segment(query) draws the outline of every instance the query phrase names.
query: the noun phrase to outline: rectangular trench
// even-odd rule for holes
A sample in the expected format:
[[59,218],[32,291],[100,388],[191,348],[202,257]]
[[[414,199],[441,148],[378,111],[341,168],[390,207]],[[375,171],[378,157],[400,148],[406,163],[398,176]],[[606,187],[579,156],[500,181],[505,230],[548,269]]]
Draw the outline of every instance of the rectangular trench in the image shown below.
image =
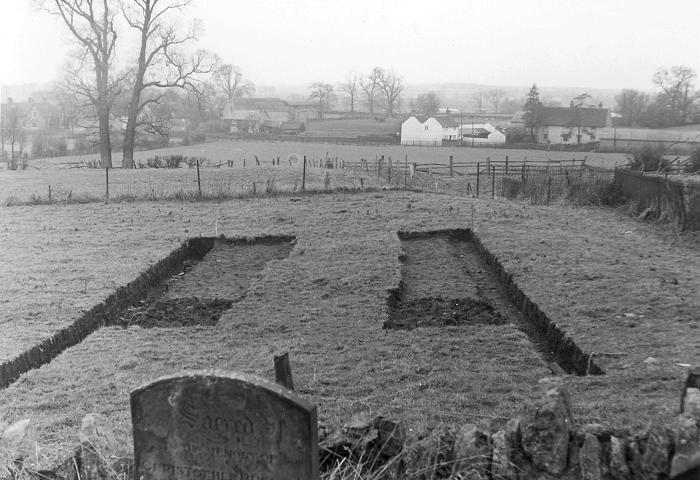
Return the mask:
[[436,327],[466,323],[499,325],[513,324],[527,335],[533,345],[554,372],[561,370],[575,375],[603,374],[602,369],[564,332],[524,293],[495,256],[488,251],[474,233],[467,229],[421,232],[398,232],[403,252],[400,257],[402,276],[400,284],[389,292],[388,303],[389,316],[384,328],[412,329],[418,327]]
[[296,243],[293,236],[265,236],[253,238],[198,237],[189,239],[164,258],[137,276],[134,280],[119,288],[107,298],[76,319],[73,323],[57,332],[47,339],[13,358],[0,364],[0,388],[6,387],[24,373],[48,363],[66,349],[79,343],[91,333],[104,326],[138,326],[143,328],[162,327],[183,327],[193,325],[216,325],[221,314],[246,296],[251,283],[271,260],[287,258]]

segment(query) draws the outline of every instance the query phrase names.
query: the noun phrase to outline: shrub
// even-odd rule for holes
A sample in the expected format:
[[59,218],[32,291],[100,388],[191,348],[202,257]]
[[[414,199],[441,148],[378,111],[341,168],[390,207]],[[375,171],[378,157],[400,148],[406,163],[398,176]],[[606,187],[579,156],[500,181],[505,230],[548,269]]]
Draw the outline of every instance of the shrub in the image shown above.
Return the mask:
[[627,155],[629,167],[634,170],[646,172],[654,172],[663,171],[670,167],[671,162],[663,157],[664,151],[663,147],[657,146],[646,145]]
[[508,128],[506,131],[506,143],[512,144],[515,143],[526,143],[531,141],[530,135],[525,129],[519,128]]
[[179,168],[180,164],[184,159],[183,155],[169,155],[171,156],[167,156],[163,157],[164,163],[166,168]]
[[691,174],[700,173],[700,147],[691,154],[684,166],[684,171]]

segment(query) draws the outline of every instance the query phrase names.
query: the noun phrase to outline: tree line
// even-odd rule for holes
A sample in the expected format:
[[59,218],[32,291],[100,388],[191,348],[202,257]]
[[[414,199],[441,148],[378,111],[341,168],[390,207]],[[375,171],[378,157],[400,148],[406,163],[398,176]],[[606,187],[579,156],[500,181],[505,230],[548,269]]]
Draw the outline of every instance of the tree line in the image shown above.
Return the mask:
[[700,97],[700,92],[694,88],[694,81],[697,76],[694,70],[686,66],[674,66],[670,68],[659,68],[652,77],[653,84],[659,88],[659,93],[651,94],[634,89],[623,89],[620,94],[615,97],[616,105],[616,113],[621,115],[615,119],[615,126],[633,126],[659,128],[677,126],[692,123],[700,123],[700,106],[697,101]]
[[[386,116],[393,117],[400,108],[404,89],[403,78],[392,70],[377,66],[372,69],[370,73],[366,75],[350,72],[339,86],[339,90],[348,95],[350,113],[356,112],[356,106],[363,100],[368,107],[370,115],[374,115],[379,110],[383,110]],[[330,109],[337,98],[333,85],[322,81],[317,81],[310,84],[310,98],[317,100],[321,117]]]

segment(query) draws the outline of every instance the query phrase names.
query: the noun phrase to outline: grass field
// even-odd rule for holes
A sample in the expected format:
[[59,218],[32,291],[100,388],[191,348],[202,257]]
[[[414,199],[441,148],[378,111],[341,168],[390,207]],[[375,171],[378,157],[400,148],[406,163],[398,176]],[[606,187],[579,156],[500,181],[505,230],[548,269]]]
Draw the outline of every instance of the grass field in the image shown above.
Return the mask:
[[309,121],[307,130],[313,134],[323,134],[332,135],[338,133],[344,134],[375,135],[387,135],[399,133],[401,129],[401,119],[388,119],[383,122],[379,122],[372,118],[364,119],[338,119]]
[[[400,331],[381,329],[387,317],[387,288],[395,287],[400,279],[398,232],[469,227],[474,206],[474,227],[484,243],[514,276],[519,286],[606,371],[606,376],[568,377],[577,423],[596,422],[621,429],[669,421],[677,413],[677,400],[687,364],[700,364],[697,312],[700,307],[700,259],[697,240],[631,218],[616,210],[532,206],[500,200],[472,199],[450,195],[391,191],[366,193],[333,193],[301,197],[261,197],[222,202],[145,202],[105,204],[0,207],[0,263],[4,269],[0,290],[0,360],[8,359],[43,340],[167,254],[188,237],[223,233],[228,236],[295,235],[298,243],[289,257],[269,264],[244,301],[234,305],[217,326],[161,329],[102,328],[40,369],[30,371],[0,393],[0,424],[28,417],[37,421],[46,459],[66,454],[74,445],[81,418],[88,412],[101,412],[115,421],[126,454],[131,446],[128,395],[132,389],[159,376],[187,369],[213,367],[242,371],[272,378],[272,355],[290,351],[296,390],[319,406],[319,418],[333,426],[359,416],[381,414],[406,421],[413,439],[438,424],[477,421],[500,423],[519,412],[531,396],[536,379],[551,374],[520,330],[498,326],[473,325]],[[211,158],[223,158],[235,148],[273,152],[305,147],[295,153],[340,156],[374,151],[318,145],[221,142],[199,146]],[[38,183],[57,175],[80,173],[85,188],[99,188],[100,172],[61,170],[44,161]],[[123,174],[149,176],[165,183],[190,170],[174,171],[136,171]],[[256,178],[263,183],[273,167],[246,168],[246,183]],[[3,185],[12,185],[19,175],[31,172],[0,172]],[[411,152],[443,156],[448,149],[416,149]],[[241,174],[242,169],[212,169],[210,175]],[[33,188],[30,175],[22,190]],[[299,172],[288,166],[275,171]]]
[[[179,154],[209,159],[207,165],[201,169],[203,191],[213,196],[235,197],[252,191],[254,181],[258,190],[268,179],[273,179],[278,191],[290,191],[300,186],[302,165],[297,161],[288,163],[288,155],[295,154],[301,158],[306,155],[310,165],[328,157],[336,158],[340,161],[356,162],[362,158],[374,161],[377,156],[418,163],[449,163],[449,156],[453,155],[455,162],[471,162],[502,159],[507,155],[513,163],[525,160],[560,160],[587,157],[587,164],[611,167],[626,160],[624,154],[569,153],[502,149],[383,146],[379,147],[282,142],[253,142],[235,140],[215,142],[183,147],[136,152],[136,160],[144,162],[147,158],[159,155]],[[74,199],[83,196],[101,198],[105,191],[103,170],[69,167],[97,159],[96,154],[30,161],[30,169],[22,171],[0,170],[0,205],[13,201],[27,201],[35,196],[47,200],[50,185],[55,199],[62,201],[70,194]],[[194,193],[197,188],[196,169],[184,167],[173,171],[154,169],[122,170],[118,168],[110,171],[110,195],[115,196],[170,198],[179,192]],[[331,186],[360,187],[359,177],[351,172],[330,171]],[[324,187],[326,171],[308,168],[308,189]],[[382,182],[366,174],[361,184],[368,186],[381,186]],[[120,154],[115,152],[113,161],[117,167],[121,164]],[[272,160],[280,156],[280,166],[272,166]],[[225,166],[230,159],[235,168],[230,169]],[[255,155],[261,163],[261,167],[255,166]],[[220,168],[212,167],[223,164]]]

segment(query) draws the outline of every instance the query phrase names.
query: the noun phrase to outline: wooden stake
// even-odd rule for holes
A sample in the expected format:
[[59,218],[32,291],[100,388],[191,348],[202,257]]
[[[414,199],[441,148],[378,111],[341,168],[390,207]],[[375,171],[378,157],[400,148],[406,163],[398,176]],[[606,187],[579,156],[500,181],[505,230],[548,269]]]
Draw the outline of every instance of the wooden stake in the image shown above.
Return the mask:
[[274,356],[275,379],[276,383],[280,384],[288,389],[293,391],[294,389],[292,376],[288,353],[284,353],[283,355],[279,356]]

